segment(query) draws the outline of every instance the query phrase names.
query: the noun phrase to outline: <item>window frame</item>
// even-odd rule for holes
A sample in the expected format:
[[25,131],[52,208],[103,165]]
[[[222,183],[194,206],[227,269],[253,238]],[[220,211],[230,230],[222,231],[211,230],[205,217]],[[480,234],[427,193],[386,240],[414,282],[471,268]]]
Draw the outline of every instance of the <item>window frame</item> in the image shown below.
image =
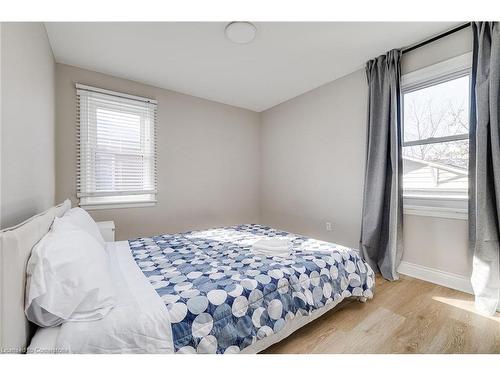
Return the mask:
[[[77,189],[77,197],[79,200],[79,206],[88,210],[93,210],[123,208],[131,208],[148,207],[156,205],[157,201],[157,174],[156,170],[157,152],[157,144],[156,140],[157,128],[157,122],[156,118],[157,108],[157,101],[153,99],[141,97],[76,83],[75,86],[76,90],[95,92],[101,94],[153,104],[154,106],[152,118],[152,134],[149,134],[150,139],[148,143],[152,143],[148,147],[152,147],[152,160],[149,161],[149,167],[153,169],[153,175],[151,176],[155,189],[152,191],[146,189],[142,195],[140,191],[134,191],[128,192],[118,191],[114,194],[94,192],[80,193]],[[78,132],[79,136],[77,141],[78,151],[78,158],[77,173],[81,173],[80,165],[83,151],[90,145],[82,145],[86,138],[81,133],[81,123],[77,119]],[[87,113],[87,115],[96,116],[98,107],[92,106],[92,113]],[[90,167],[91,173],[95,174],[96,166],[94,162]],[[86,132],[95,132],[98,128],[92,129],[88,126]],[[128,110],[127,113],[140,115],[140,110],[139,112]],[[143,132],[148,130],[141,127],[141,138]],[[141,124],[146,117],[140,118]],[[77,106],[80,99],[77,94]]]
[[[432,137],[420,140],[409,141],[405,141],[404,134],[405,129],[404,122],[404,95],[409,93],[466,76],[470,77],[472,61],[472,53],[467,53],[421,69],[402,75],[401,80],[401,147],[416,146],[426,144],[436,144],[464,140],[469,140],[469,134],[462,134],[440,137]],[[466,220],[468,215],[468,197],[461,194],[445,196],[423,196],[415,194],[407,193],[403,192],[403,210],[404,214],[421,216],[430,216],[434,217],[458,219]]]

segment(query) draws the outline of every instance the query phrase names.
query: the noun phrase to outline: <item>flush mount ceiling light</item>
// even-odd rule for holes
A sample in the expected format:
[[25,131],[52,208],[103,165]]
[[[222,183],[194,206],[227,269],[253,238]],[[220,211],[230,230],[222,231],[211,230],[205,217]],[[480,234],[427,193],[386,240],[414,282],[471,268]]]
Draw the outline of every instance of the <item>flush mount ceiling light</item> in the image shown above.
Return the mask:
[[232,22],[227,25],[225,29],[225,33],[227,38],[234,43],[243,44],[249,43],[255,39],[257,29],[252,23],[248,22],[243,22],[237,21],[239,22]]

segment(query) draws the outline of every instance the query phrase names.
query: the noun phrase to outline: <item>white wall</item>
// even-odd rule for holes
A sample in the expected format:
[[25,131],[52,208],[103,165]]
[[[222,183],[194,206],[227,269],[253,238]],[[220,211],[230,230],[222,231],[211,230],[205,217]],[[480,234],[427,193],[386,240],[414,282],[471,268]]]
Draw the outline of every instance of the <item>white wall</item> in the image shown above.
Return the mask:
[[[261,202],[262,220],[265,224],[354,247],[358,247],[361,218],[365,148],[365,129],[367,92],[364,72],[361,70],[288,101],[262,113],[262,175]],[[325,231],[325,221],[332,222],[334,231],[330,232]]]
[[156,98],[158,102],[158,132],[157,136],[158,158],[158,203],[155,207],[90,211],[95,220],[115,220],[117,239],[126,239],[139,236],[178,232],[194,229],[259,221],[259,167],[260,115],[255,112],[194,97],[66,65],[57,64],[57,75],[56,190],[57,202],[69,197],[77,206],[76,191],[76,99],[75,82],[146,97]]
[[[349,75],[288,101],[262,113],[262,127],[261,206],[263,223],[354,247],[359,247],[366,135],[367,89],[364,68]],[[404,261],[464,276],[470,275],[470,260],[467,249],[467,221],[405,215],[404,237],[405,241]],[[471,50],[470,29],[465,30],[404,55],[402,63],[403,74],[462,54]],[[333,222],[333,231],[328,233],[325,229],[325,221]]]
[[40,23],[10,23],[4,22],[1,26],[1,124],[2,128],[1,145],[1,227],[8,227],[46,209],[54,204],[55,185],[54,148],[54,130],[55,64],[44,26]]

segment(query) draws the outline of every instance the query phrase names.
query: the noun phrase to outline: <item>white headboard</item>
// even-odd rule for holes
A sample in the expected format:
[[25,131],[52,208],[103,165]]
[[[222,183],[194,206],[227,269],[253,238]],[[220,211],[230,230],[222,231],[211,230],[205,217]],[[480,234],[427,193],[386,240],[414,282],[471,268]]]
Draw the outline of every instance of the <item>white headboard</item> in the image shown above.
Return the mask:
[[24,313],[26,273],[26,266],[34,246],[49,230],[55,217],[61,217],[71,206],[71,202],[67,200],[61,204],[33,217],[14,227],[0,231],[0,353],[21,353],[25,352],[31,338],[30,325]]

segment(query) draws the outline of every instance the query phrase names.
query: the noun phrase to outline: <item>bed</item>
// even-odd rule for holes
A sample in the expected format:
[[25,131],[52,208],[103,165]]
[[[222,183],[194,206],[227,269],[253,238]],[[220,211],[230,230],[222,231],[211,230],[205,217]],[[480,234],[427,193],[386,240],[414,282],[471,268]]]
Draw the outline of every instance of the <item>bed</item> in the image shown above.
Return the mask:
[[[288,336],[296,330],[330,310],[347,298],[354,298],[363,302],[373,297],[374,273],[355,250],[256,224],[247,224],[200,231],[164,235],[107,243],[106,248],[112,270],[114,283],[124,297],[123,302],[101,321],[85,323],[64,323],[58,327],[38,329],[27,350],[34,353],[89,352],[88,342],[100,335],[112,335],[103,328],[104,322],[122,330],[139,317],[152,328],[147,332],[154,332],[154,348],[162,350],[149,350],[140,331],[130,332],[130,344],[111,352],[218,353],[257,353]],[[293,243],[293,253],[285,257],[267,257],[253,253],[250,246],[259,239],[275,236],[286,237]],[[2,347],[27,344],[31,337],[28,330],[17,332],[12,331],[10,336],[2,339]],[[16,310],[19,320],[26,325],[21,304]],[[22,250],[25,258],[30,256],[27,251]]]

